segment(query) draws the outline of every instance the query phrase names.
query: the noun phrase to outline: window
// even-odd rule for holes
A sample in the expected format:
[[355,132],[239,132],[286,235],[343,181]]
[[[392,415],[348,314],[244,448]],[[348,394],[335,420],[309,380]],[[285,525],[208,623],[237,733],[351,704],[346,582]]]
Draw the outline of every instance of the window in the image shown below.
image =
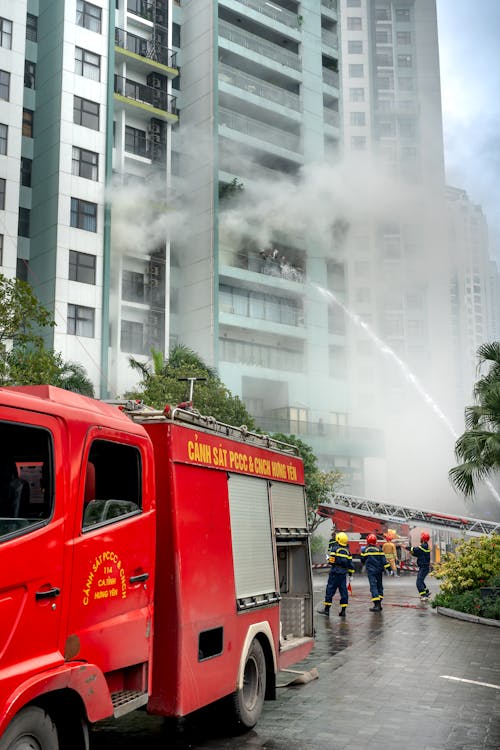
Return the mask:
[[382,28],[376,30],[376,44],[390,44],[392,41],[392,36],[390,30]]
[[77,176],[96,181],[98,180],[98,154],[94,152],[78,147],[73,147],[72,152],[72,174]]
[[8,126],[5,124],[0,124],[0,155],[7,155],[8,137]]
[[135,446],[99,439],[93,442],[89,454],[85,478],[82,530],[93,528],[98,524],[109,523],[139,512],[142,506],[141,477],[141,458],[139,449]]
[[414,138],[416,133],[416,124],[414,120],[401,119],[399,123],[399,133],[401,137],[408,138]]
[[350,124],[353,126],[364,126],[366,123],[366,117],[364,112],[350,112]]
[[139,354],[143,354],[145,349],[144,344],[144,327],[142,323],[122,320],[121,327],[121,333],[120,350],[122,351]]
[[352,136],[351,139],[351,146],[353,150],[364,150],[366,147],[366,137],[364,136]]
[[97,204],[75,198],[71,198],[71,226],[88,231],[97,232]]
[[31,187],[32,169],[32,160],[21,156],[21,168],[20,172],[21,178],[21,185],[29,188]]
[[125,151],[134,154],[141,156],[146,156],[146,132],[142,130],[129,126],[125,126]]
[[406,77],[400,76],[398,79],[399,89],[403,91],[412,91],[414,87],[413,80],[411,77]]
[[340,346],[329,346],[329,373],[331,377],[338,378],[342,378],[346,376],[347,372],[347,360],[345,348]]
[[12,21],[0,17],[0,46],[10,50],[12,42]]
[[91,129],[99,130],[99,104],[76,96],[74,96],[74,109],[73,120],[75,124],[78,124]]
[[7,101],[9,101],[10,93],[10,73],[6,71],[0,70],[0,99]]
[[24,84],[25,88],[31,89],[35,89],[35,84],[36,64],[28,60],[25,60],[24,79]]
[[363,77],[364,73],[364,68],[363,64],[349,64],[348,69],[349,67],[349,78]]
[[3,265],[3,253],[4,239],[4,235],[2,234],[0,234],[0,265]]
[[389,9],[387,8],[376,8],[375,11],[375,17],[377,21],[388,21],[390,20]]
[[363,52],[363,42],[361,41],[349,40],[348,43],[348,53],[351,54],[362,54]]
[[49,432],[43,428],[3,421],[0,425],[0,443],[3,447],[0,470],[2,477],[8,476],[12,477],[5,491],[0,494],[0,537],[12,536],[17,532],[25,533],[30,526],[39,527],[51,516],[53,503],[53,475],[51,457],[53,451]]
[[386,75],[382,76],[378,75],[376,78],[376,86],[377,90],[391,90],[394,88],[393,79],[393,75]]
[[348,7],[361,7],[361,0],[347,0],[346,5]]
[[365,102],[365,92],[364,88],[349,88],[349,98],[350,102]]
[[122,298],[125,300],[140,303],[144,302],[145,289],[144,280],[144,274],[124,269],[122,279]]
[[18,236],[28,238],[30,237],[30,210],[25,208],[19,207],[18,226]]
[[95,32],[101,33],[101,23],[102,9],[84,0],[77,0],[76,23],[80,26]]
[[360,17],[356,17],[348,16],[347,19],[347,29],[351,31],[358,31],[362,30],[362,18]]
[[396,20],[400,22],[409,22],[410,20],[410,10],[407,8],[396,8],[395,12]]
[[91,52],[76,46],[75,51],[75,73],[93,80],[100,81],[100,71],[101,59],[100,55]]
[[410,55],[401,55],[400,53],[397,57],[397,63],[399,67],[412,67],[412,56]]
[[24,137],[33,138],[33,119],[34,115],[33,111],[27,109],[23,109],[22,130],[22,134]]
[[175,47],[180,48],[181,44],[181,29],[180,25],[174,22],[172,25],[172,45]]
[[4,210],[5,208],[6,185],[6,179],[4,178],[0,178],[0,210]]
[[69,272],[68,276],[69,280],[80,282],[80,283],[95,284],[96,280],[96,256],[85,253],[72,250],[69,251]]
[[38,20],[36,16],[28,13],[26,19],[26,39],[33,42],[37,42],[37,24]]
[[72,304],[68,304],[67,323],[67,334],[72,335],[94,338],[94,324],[95,310],[92,308],[84,306]]
[[405,45],[411,45],[411,32],[407,31],[398,31],[396,37],[397,35],[397,41],[398,45],[404,46]]

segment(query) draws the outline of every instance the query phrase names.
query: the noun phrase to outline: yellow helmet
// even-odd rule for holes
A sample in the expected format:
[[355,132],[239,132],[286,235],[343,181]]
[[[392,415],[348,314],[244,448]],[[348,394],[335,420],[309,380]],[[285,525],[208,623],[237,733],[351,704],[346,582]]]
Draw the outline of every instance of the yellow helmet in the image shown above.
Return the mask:
[[344,532],[338,532],[336,535],[336,540],[339,544],[343,545],[347,545],[348,541],[348,537],[346,533]]

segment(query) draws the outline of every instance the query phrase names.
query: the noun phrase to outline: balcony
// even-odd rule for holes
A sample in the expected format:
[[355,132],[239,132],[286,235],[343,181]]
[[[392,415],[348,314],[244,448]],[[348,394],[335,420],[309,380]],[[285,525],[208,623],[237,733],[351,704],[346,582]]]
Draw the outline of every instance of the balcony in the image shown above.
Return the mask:
[[323,109],[323,116],[325,124],[338,128],[339,126],[339,113],[336,111],[328,109]]
[[337,11],[337,0],[321,0],[321,6],[329,10],[333,11]]
[[114,75],[114,93],[122,103],[137,106],[146,105],[155,110],[155,116],[159,116],[161,112],[164,113],[162,119],[167,120],[177,120],[177,116],[176,98],[165,91],[159,88],[136,82],[122,76]]
[[299,136],[290,133],[237,113],[221,107],[219,110],[220,118],[219,122],[220,126],[229,128],[245,134],[251,137],[267,142],[296,153],[301,153],[301,140]]
[[267,16],[291,28],[298,28],[298,18],[296,14],[279,7],[268,0],[237,0],[242,4]]
[[125,143],[124,150],[126,155],[136,156],[147,159],[153,162],[161,165],[166,163],[166,142],[162,141],[154,141],[147,136],[136,136],[133,138],[125,139]]
[[328,85],[338,89],[339,85],[339,76],[338,72],[332,71],[327,68],[323,67],[322,72],[322,77],[324,82]]
[[322,44],[335,50],[338,50],[338,38],[336,34],[330,31],[322,30],[321,39],[322,37]]
[[254,95],[259,96],[296,111],[300,109],[300,96],[273,84],[269,83],[251,75],[239,71],[225,64],[221,63],[219,66],[219,81],[222,83],[227,83]]
[[144,60],[161,65],[174,71],[176,70],[176,52],[170,49],[156,40],[152,39],[146,39],[119,28],[115,28],[115,46],[120,50],[126,50]]
[[278,45],[268,41],[254,34],[236,28],[231,24],[221,20],[219,23],[219,35],[228,40],[251,51],[298,71],[301,71],[301,59],[298,54],[285,50]]

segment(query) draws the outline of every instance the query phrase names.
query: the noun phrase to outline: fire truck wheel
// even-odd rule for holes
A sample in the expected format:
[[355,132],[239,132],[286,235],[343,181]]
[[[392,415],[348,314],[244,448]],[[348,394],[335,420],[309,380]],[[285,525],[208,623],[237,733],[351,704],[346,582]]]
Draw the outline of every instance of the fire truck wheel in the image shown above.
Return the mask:
[[238,726],[247,729],[252,728],[257,722],[261,713],[264,701],[266,685],[266,664],[263,650],[258,640],[254,639],[248,652],[245,663],[242,688],[233,694],[233,712]]
[[59,746],[57,731],[52,719],[42,708],[35,706],[30,706],[20,711],[7,728],[0,741],[0,750],[58,750]]

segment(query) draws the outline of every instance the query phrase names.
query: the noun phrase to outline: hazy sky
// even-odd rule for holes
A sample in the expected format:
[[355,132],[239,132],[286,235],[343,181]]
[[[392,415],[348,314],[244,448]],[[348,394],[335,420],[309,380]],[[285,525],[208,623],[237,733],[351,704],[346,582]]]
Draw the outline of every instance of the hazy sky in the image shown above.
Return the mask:
[[481,205],[488,220],[492,249],[500,267],[500,0],[437,0],[446,168],[448,184],[465,189],[473,202]]

